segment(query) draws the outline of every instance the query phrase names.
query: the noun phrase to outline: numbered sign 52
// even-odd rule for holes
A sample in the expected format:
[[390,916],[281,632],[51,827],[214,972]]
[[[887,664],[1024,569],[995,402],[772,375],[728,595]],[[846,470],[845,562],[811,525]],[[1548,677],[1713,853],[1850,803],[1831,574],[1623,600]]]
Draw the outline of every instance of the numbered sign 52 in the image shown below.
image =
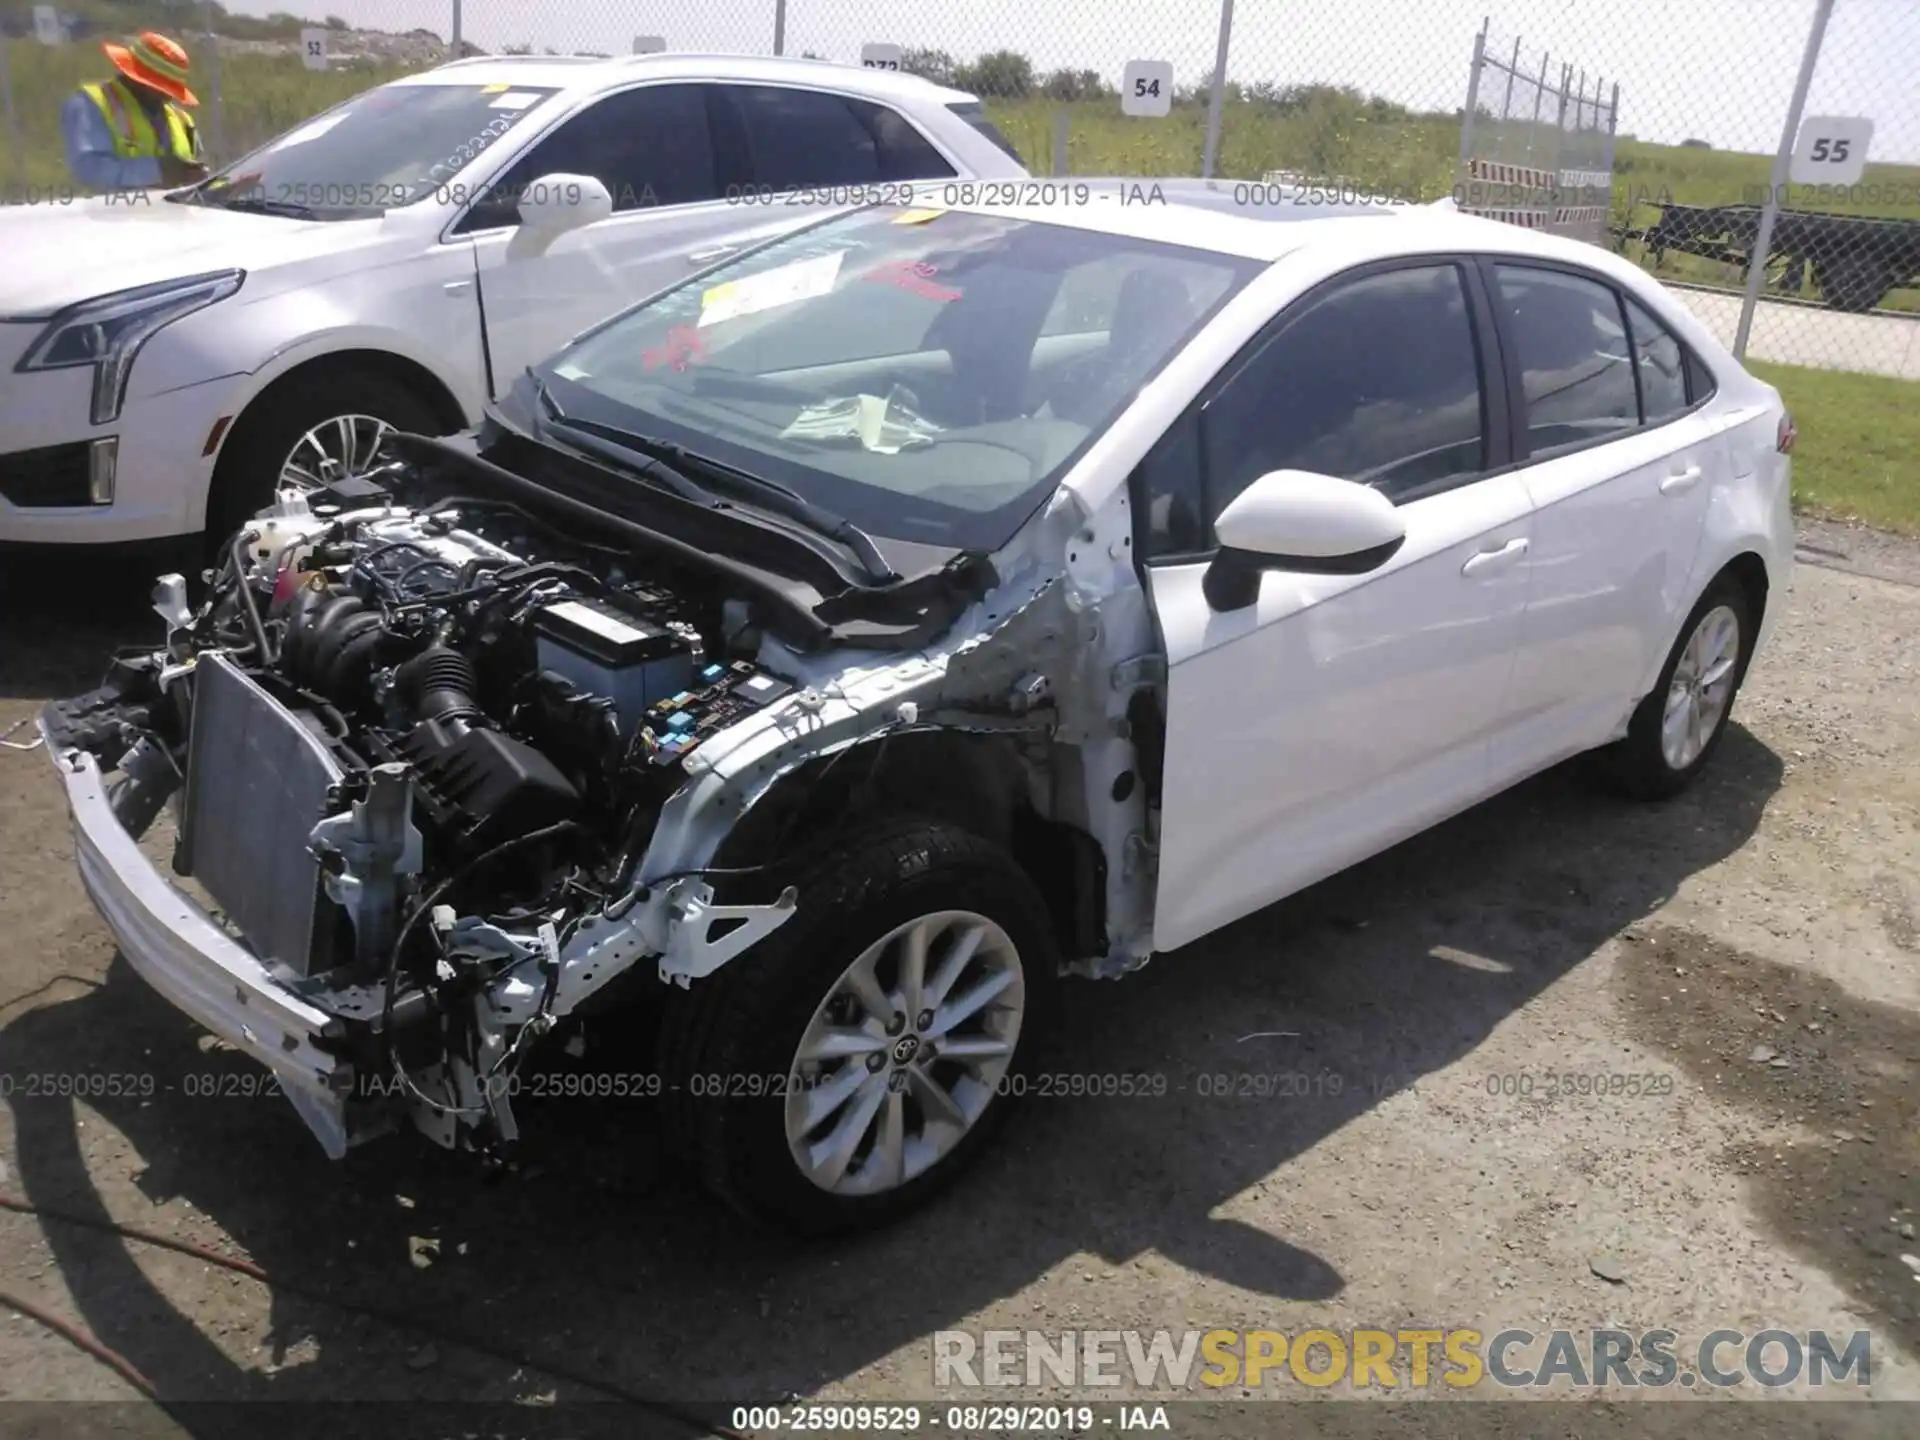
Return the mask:
[[1864,117],[1809,117],[1802,121],[1790,167],[1789,180],[1797,184],[1851,185],[1858,182],[1863,174],[1873,127],[1872,119]]
[[901,68],[902,48],[896,44],[884,43],[866,43],[861,49],[861,63],[863,67],[897,71]]
[[324,71],[329,68],[328,47],[327,49],[328,33],[324,28],[306,28],[301,31],[300,39],[303,62],[308,70]]
[[1121,91],[1121,107],[1125,115],[1146,117],[1166,117],[1170,112],[1174,87],[1172,63],[1163,61],[1135,60],[1126,63],[1123,72]]

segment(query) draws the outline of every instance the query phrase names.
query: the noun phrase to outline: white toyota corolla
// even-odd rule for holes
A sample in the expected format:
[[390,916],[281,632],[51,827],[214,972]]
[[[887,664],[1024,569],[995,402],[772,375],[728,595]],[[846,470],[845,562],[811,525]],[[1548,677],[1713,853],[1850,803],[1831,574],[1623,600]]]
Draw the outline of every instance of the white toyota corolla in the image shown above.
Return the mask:
[[[1707,764],[1790,576],[1789,421],[1781,403],[1648,275],[1598,248],[1436,210],[1276,204],[1248,219],[1233,186],[1124,187],[1069,181],[1045,205],[875,204],[786,235],[612,318],[527,373],[473,434],[397,437],[375,471],[289,498],[236,533],[198,611],[174,576],[158,592],[167,643],[117,661],[100,691],[46,707],[40,726],[74,812],[80,873],[130,963],[174,1003],[267,1066],[334,1154],[405,1118],[444,1144],[493,1151],[521,1134],[519,1067],[616,997],[665,988],[659,1052],[618,1071],[672,1108],[685,1167],[746,1212],[810,1231],[868,1224],[918,1201],[958,1173],[1037,1074],[1061,975],[1114,976],[1199,939],[1569,757],[1591,753],[1634,796],[1675,795]],[[176,799],[174,864],[221,907],[219,928],[135,844]]]
[[388,427],[440,433],[464,428],[524,370],[595,320],[722,258],[741,236],[817,219],[823,208],[886,197],[905,181],[1023,176],[1026,172],[973,97],[908,75],[807,61],[730,56],[654,55],[614,59],[489,57],[460,61],[359,94],[187,190],[15,206],[0,212],[0,542],[90,543],[225,533],[269,499],[275,484],[359,471]]

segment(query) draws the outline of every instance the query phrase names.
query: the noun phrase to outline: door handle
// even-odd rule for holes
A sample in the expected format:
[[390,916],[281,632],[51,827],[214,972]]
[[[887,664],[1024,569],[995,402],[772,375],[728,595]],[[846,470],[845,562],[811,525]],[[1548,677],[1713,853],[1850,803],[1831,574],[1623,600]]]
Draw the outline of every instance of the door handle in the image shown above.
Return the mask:
[[689,252],[686,257],[689,262],[697,266],[733,253],[739,249],[739,245],[729,244]]
[[1529,548],[1529,541],[1523,537],[1516,537],[1497,548],[1480,552],[1466,561],[1461,573],[1469,577],[1482,575],[1503,569],[1519,560]]
[[1702,467],[1696,463],[1671,474],[1660,482],[1659,490],[1663,495],[1672,496],[1682,495],[1693,489],[1702,477]]
[[443,283],[443,290],[447,293],[453,295],[462,294],[472,288],[474,282],[470,279],[460,279]]

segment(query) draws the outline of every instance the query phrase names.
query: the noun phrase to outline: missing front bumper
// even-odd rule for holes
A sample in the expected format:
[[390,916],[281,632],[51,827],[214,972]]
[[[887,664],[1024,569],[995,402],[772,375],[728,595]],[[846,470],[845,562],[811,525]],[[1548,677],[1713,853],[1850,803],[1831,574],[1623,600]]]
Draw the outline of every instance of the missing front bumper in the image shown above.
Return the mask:
[[226,935],[196,904],[167,881],[120,824],[96,759],[81,750],[59,750],[49,735],[47,749],[64,784],[74,827],[76,858],[83,885],[129,964],[165,999],[223,1041],[251,1055],[275,1073],[293,1105],[331,1157],[338,1158],[366,1134],[359,1132],[348,1111],[355,1078],[352,1065],[330,1047],[342,1037],[344,1022],[292,995],[244,948]]

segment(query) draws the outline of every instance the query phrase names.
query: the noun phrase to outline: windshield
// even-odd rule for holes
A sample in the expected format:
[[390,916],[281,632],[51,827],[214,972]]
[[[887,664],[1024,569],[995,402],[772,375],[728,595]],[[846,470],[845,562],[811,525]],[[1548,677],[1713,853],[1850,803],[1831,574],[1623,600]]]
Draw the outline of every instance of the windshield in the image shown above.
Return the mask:
[[196,203],[294,213],[311,212],[306,218],[344,219],[374,216],[438,193],[452,194],[451,180],[541,106],[555,91],[496,83],[464,85],[395,83],[367,91],[284,134],[225,168],[185,197]]
[[537,371],[563,415],[630,430],[775,481],[876,535],[987,552],[1005,543],[1066,469],[1203,323],[1260,268],[1257,261],[1006,216],[884,206],[840,217],[798,232],[624,313],[578,340]]

